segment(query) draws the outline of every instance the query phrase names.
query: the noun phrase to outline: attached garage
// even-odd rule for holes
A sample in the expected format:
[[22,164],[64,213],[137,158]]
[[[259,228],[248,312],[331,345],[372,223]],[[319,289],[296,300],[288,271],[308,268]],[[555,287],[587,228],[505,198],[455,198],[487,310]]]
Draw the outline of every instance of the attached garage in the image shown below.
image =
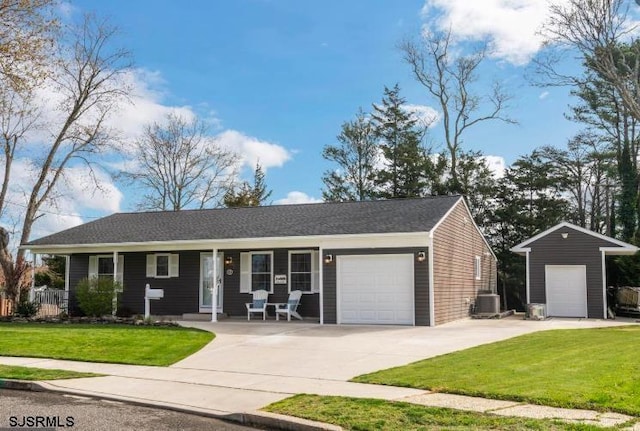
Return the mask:
[[545,265],[545,280],[547,303],[547,314],[551,316],[564,317],[587,317],[587,298],[586,265]]
[[338,256],[336,268],[337,294],[337,305],[338,323],[352,324],[414,325],[414,254],[378,254],[376,255],[352,255]]
[[528,304],[535,303],[546,304],[547,315],[552,317],[607,318],[606,288],[607,284],[606,267],[606,257],[612,255],[631,255],[637,252],[638,248],[632,245],[569,223],[563,222],[534,236],[510,250],[526,257],[526,300]]

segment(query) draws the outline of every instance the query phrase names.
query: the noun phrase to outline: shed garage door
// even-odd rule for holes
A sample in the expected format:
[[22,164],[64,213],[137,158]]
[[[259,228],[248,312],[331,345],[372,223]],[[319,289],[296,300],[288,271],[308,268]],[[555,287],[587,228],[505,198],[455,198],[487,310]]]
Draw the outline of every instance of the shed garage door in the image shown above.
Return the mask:
[[587,317],[586,266],[582,265],[559,266],[553,265],[546,265],[545,270],[546,293],[547,305],[547,312],[549,316],[566,317]]
[[383,255],[366,255],[338,256],[337,261],[338,316],[338,323],[369,324],[395,324],[414,325],[414,277],[413,254],[385,254]]

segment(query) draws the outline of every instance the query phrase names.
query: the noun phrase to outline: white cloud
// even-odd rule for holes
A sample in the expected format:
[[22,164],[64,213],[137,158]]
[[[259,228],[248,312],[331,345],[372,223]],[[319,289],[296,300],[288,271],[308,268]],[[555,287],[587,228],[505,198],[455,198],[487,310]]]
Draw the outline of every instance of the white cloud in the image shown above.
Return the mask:
[[282,167],[284,163],[291,159],[291,153],[285,148],[280,145],[260,140],[254,137],[248,136],[236,130],[227,130],[215,136],[223,146],[232,150],[241,156],[241,163],[251,169],[254,169],[258,160],[265,171],[269,168],[274,167]]
[[547,0],[427,0],[422,10],[422,15],[440,30],[447,30],[451,28],[452,34],[455,39],[461,41],[476,41],[485,39],[489,41],[493,57],[505,60],[516,65],[526,64],[541,49],[542,37],[537,33],[547,17],[549,4]]
[[420,123],[426,127],[431,128],[435,127],[439,122],[441,118],[440,112],[435,109],[431,107],[426,105],[409,104],[405,104],[401,107],[406,111],[413,113]]
[[324,201],[310,196],[303,192],[297,191],[293,191],[288,193],[286,197],[275,201],[274,204],[283,205],[294,204],[315,203],[319,203]]
[[[38,218],[33,225],[30,240],[81,224],[85,221],[80,214],[89,212],[96,213],[110,213],[120,211],[120,206],[123,196],[107,174],[96,168],[92,176],[88,167],[80,165],[67,168],[65,172],[65,176],[60,179],[52,195],[52,200],[44,203],[40,210],[42,217]],[[21,230],[24,218],[24,214],[28,201],[28,197],[36,178],[37,171],[36,167],[31,160],[22,158],[14,160],[10,187],[7,197],[8,204],[0,222],[4,226],[11,230]],[[19,231],[12,240],[13,248],[17,246]]]
[[549,95],[550,94],[549,91],[544,91],[538,96],[540,100],[542,100],[546,99]]
[[496,178],[500,178],[504,177],[505,170],[506,168],[506,164],[504,158],[500,156],[488,155],[483,156],[489,168],[494,174]]

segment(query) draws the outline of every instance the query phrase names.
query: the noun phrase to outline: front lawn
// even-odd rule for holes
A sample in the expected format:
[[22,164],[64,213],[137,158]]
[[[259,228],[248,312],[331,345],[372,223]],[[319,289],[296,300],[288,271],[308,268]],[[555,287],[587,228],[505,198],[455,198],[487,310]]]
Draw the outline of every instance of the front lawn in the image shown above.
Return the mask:
[[571,424],[563,423],[558,421],[498,416],[450,409],[429,407],[402,402],[394,402],[370,399],[308,395],[297,395],[268,406],[263,410],[341,426],[346,430],[381,430],[385,431],[430,430],[515,430],[578,430],[583,431],[604,429],[593,425]]
[[85,373],[69,371],[53,369],[42,369],[18,366],[12,366],[0,365],[0,388],[2,388],[2,379],[33,380],[49,380],[66,379],[88,377],[95,377],[100,376],[99,374],[89,373]]
[[166,366],[174,363],[198,351],[215,337],[212,333],[192,328],[83,324],[40,324],[0,323],[0,356],[17,356],[128,364]]
[[356,377],[352,381],[359,382],[408,387],[491,398],[506,399],[561,407],[594,409],[604,411],[615,411],[632,415],[640,415],[640,326],[622,326],[611,328],[569,330],[555,330],[534,333],[417,362],[406,366],[394,368]]

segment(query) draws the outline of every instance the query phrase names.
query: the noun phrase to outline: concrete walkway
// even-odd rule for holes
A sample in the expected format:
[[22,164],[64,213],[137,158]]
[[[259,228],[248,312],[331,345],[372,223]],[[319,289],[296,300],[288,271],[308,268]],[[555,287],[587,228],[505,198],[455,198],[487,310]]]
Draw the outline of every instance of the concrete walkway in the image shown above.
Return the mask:
[[525,321],[519,317],[503,320],[465,320],[433,328],[314,325],[302,323],[250,322],[228,321],[219,323],[181,322],[187,326],[195,326],[216,332],[216,340],[197,353],[169,367],[136,366],[29,358],[0,357],[0,364],[100,373],[108,376],[101,377],[40,382],[46,389],[144,404],[231,418],[253,413],[266,405],[299,393],[375,398],[504,415],[539,418],[558,418],[606,426],[618,425],[635,418],[617,414],[555,408],[437,393],[413,389],[352,383],[346,380],[360,374],[412,362],[416,360],[544,329],[577,328],[612,326],[635,322],[568,319],[553,319],[541,322]]

